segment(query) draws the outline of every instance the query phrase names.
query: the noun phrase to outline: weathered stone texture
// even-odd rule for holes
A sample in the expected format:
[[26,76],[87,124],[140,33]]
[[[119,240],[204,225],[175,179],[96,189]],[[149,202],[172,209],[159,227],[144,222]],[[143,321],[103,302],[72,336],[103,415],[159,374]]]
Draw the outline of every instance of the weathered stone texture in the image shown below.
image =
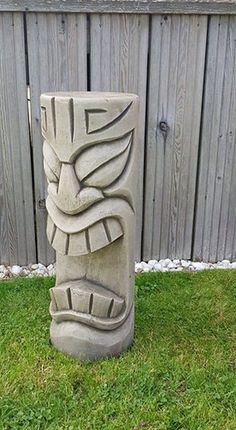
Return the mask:
[[53,319],[51,327],[51,339],[56,348],[69,354],[84,359],[90,359],[119,354],[131,344],[133,335],[133,283],[134,261],[135,199],[137,181],[137,160],[138,144],[136,127],[138,106],[138,97],[133,94],[114,93],[75,92],[67,93],[42,94],[41,98],[42,132],[45,139],[43,148],[44,156],[44,166],[48,184],[48,195],[46,204],[48,212],[47,236],[50,243],[57,253],[57,274],[55,287],[51,289],[51,299],[50,312]]

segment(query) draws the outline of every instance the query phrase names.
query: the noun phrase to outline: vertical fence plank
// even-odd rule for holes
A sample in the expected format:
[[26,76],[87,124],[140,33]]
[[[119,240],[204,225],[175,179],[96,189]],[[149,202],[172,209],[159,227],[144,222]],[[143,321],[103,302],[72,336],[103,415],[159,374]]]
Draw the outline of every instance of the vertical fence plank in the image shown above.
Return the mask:
[[46,263],[54,261],[54,252],[48,243],[46,236],[46,214],[45,203],[46,187],[45,176],[43,171],[42,150],[42,140],[40,128],[40,110],[39,99],[41,93],[51,91],[75,91],[87,89],[87,17],[83,14],[75,14],[33,13],[27,15],[27,30],[30,86],[31,90],[32,122],[32,135],[34,166],[35,205],[36,215],[37,237],[38,253],[39,261]]
[[148,51],[149,20],[147,15],[115,15],[96,15],[91,15],[91,90],[132,92],[138,94],[140,98],[139,131],[140,144],[138,188],[137,205],[136,251],[136,259],[140,259],[141,251],[142,218],[143,204],[143,175],[145,122],[147,71]]
[[190,258],[191,252],[196,180],[201,109],[204,68],[207,25],[207,16],[161,16],[157,15],[152,17],[150,57],[150,66],[148,112],[146,164],[145,169],[146,173],[144,239],[143,255],[144,259],[155,258]]
[[204,99],[200,163],[199,170],[199,180],[196,213],[196,223],[194,243],[194,258],[199,260],[216,261],[225,258],[236,259],[235,233],[236,211],[236,153],[235,149],[236,143],[236,51],[235,47],[236,33],[236,17],[216,17],[210,17],[206,72],[206,79]]
[[25,58],[23,13],[0,13],[0,20],[0,104],[0,262],[11,264],[15,263],[24,264],[35,262],[36,257],[33,207],[31,162],[27,102],[26,69]]

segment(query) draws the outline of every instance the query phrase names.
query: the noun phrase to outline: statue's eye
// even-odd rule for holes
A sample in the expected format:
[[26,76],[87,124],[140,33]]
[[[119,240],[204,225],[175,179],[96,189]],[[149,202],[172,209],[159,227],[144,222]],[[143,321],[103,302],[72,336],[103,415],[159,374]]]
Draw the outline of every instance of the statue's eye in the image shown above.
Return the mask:
[[80,181],[84,183],[87,186],[97,187],[102,188],[107,187],[113,183],[123,172],[126,166],[128,160],[132,142],[132,132],[130,132],[122,137],[112,141],[102,143],[98,143],[87,149],[86,149],[80,154],[75,163],[75,171]]
[[60,171],[61,167],[60,162],[57,156],[52,148],[47,142],[48,141],[44,141],[43,147],[44,161],[44,167],[45,173],[49,182],[58,182],[60,175]]

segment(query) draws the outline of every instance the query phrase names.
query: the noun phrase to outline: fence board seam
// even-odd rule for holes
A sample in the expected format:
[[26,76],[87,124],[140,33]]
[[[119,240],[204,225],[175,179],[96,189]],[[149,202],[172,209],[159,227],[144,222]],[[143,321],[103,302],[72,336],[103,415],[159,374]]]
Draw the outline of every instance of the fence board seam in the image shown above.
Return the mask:
[[210,18],[208,15],[207,21],[206,42],[205,57],[204,61],[203,84],[202,94],[201,113],[200,123],[199,138],[198,144],[197,167],[197,172],[196,179],[195,194],[194,209],[193,222],[192,233],[191,250],[190,259],[192,260],[194,257],[194,253],[196,233],[196,218],[198,197],[199,189],[200,165],[202,146],[202,140],[203,126],[202,128],[203,118],[204,101],[206,82],[206,78],[207,74],[206,73],[207,69],[208,51],[209,29],[210,22]]

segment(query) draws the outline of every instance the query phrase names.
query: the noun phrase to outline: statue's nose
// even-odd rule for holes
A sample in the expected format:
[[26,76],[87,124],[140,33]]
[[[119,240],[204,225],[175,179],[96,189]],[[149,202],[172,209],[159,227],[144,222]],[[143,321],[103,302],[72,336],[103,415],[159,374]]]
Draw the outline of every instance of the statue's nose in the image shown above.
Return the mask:
[[68,163],[62,163],[61,165],[61,169],[59,182],[58,187],[58,196],[64,203],[65,206],[70,206],[70,205],[75,199],[79,192],[81,188],[80,183],[75,173],[73,165]]
[[48,190],[49,194],[53,197],[54,201],[60,210],[68,214],[75,214],[80,212],[84,210],[90,206],[94,203],[104,198],[102,191],[93,187],[82,187],[81,183],[76,175],[73,164],[61,162],[61,167],[59,181],[58,185],[53,182],[49,183]]

